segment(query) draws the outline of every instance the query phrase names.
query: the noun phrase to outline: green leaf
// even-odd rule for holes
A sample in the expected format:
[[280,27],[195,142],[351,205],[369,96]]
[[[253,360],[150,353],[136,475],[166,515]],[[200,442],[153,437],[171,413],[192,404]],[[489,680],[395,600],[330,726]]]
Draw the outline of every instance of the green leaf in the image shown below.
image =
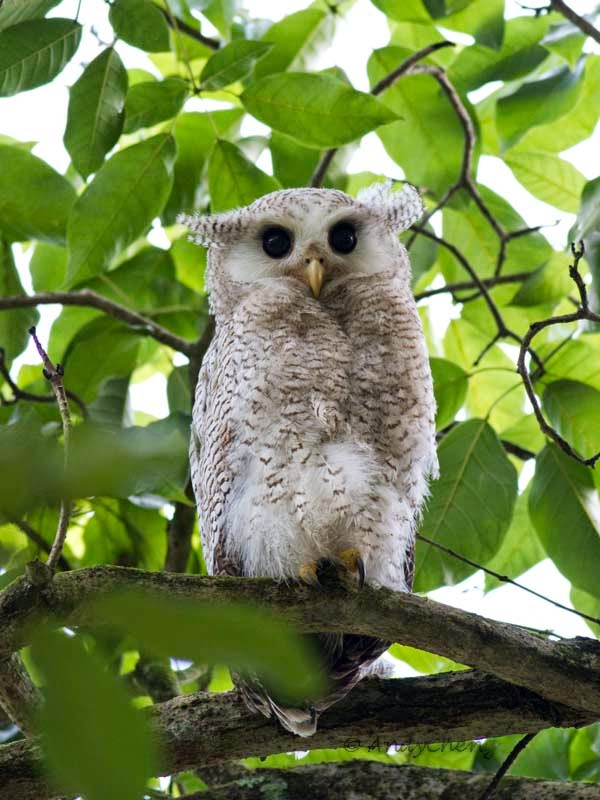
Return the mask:
[[67,253],[66,248],[41,242],[35,248],[29,266],[33,287],[35,292],[55,291],[63,284],[65,276],[67,260]]
[[573,286],[568,269],[568,262],[565,254],[554,251],[548,262],[534,272],[523,283],[511,301],[511,305],[520,306],[535,306],[559,301],[567,297]]
[[237,40],[220,49],[209,59],[204,67],[200,76],[201,88],[207,90],[216,90],[228,86],[250,74],[256,62],[272,49],[273,45],[265,42],[242,40]]
[[118,152],[103,165],[85,191],[76,201],[69,219],[67,235],[70,253],[67,272],[67,283],[71,286],[100,273],[108,267],[112,259],[147,229],[154,217],[159,214],[168,196],[172,181],[172,166],[175,148],[172,137],[162,134]]
[[545,446],[545,437],[541,432],[537,421],[533,413],[522,416],[515,424],[501,430],[501,436],[502,440],[506,440],[526,449],[533,453],[539,452]]
[[193,398],[190,383],[190,373],[189,366],[185,365],[180,367],[175,367],[169,376],[167,384],[167,394],[170,413],[179,412],[187,414],[191,414]]
[[70,183],[55,171],[45,162],[23,149],[7,145],[0,145],[0,230],[5,237],[14,241],[37,239],[56,244],[64,244],[68,216],[76,197],[75,191]]
[[543,46],[551,52],[556,54],[565,61],[571,70],[575,69],[587,37],[573,24],[566,21],[557,25],[553,25],[542,41]]
[[[483,419],[473,419],[458,425],[443,438],[438,450],[440,465],[440,479],[432,484],[432,489],[420,530],[424,536],[476,562],[485,564],[498,550],[511,521],[517,493],[517,476],[494,431]],[[417,541],[415,591],[428,591],[443,585],[456,583],[473,573],[475,569],[423,542]]]
[[390,648],[388,652],[395,658],[399,659],[407,664],[417,671],[423,674],[436,674],[466,669],[464,666],[444,657],[433,654],[426,651],[395,643]]
[[453,421],[456,414],[464,403],[468,387],[468,375],[460,366],[448,360],[437,358],[430,358],[430,364],[433,378],[435,399],[437,407],[436,418],[436,428],[440,431]]
[[204,278],[207,262],[207,253],[206,249],[190,241],[186,235],[174,241],[170,251],[175,267],[177,281],[201,295],[205,293],[205,285]]
[[114,0],[110,7],[109,18],[117,36],[132,46],[137,47],[148,52],[160,52],[169,50],[169,30],[168,25],[159,7],[149,0]]
[[[464,136],[460,123],[446,96],[440,93],[439,85],[431,76],[425,75],[405,76],[382,94],[383,101],[400,119],[377,132],[391,158],[402,167],[408,180],[418,185],[425,185],[436,193],[442,193],[457,179],[461,168]],[[368,69],[370,81],[372,86],[398,65],[402,59],[397,48],[393,47],[375,51],[369,60]],[[445,131],[441,137],[438,131]]]
[[600,567],[600,520],[598,516],[598,496],[595,489],[592,471],[563,453],[555,444],[549,444],[537,458],[529,505],[530,515],[545,550],[563,575],[574,585],[595,597],[599,597],[598,578]]
[[294,61],[301,50],[309,44],[311,39],[315,36],[321,24],[327,17],[325,12],[316,8],[308,8],[285,17],[271,26],[263,36],[263,41],[273,45],[273,49],[255,65],[254,75],[256,79],[287,70]]
[[[600,619],[600,599],[597,595],[593,596],[576,587],[571,587],[570,598],[572,604],[575,609],[581,612]],[[600,638],[600,625],[587,620],[584,620],[597,638]]]
[[9,96],[46,84],[58,75],[77,50],[81,37],[82,28],[80,24],[72,20],[56,18],[37,20],[26,20],[0,32],[0,96]]
[[224,37],[229,37],[230,29],[232,24],[235,11],[235,0],[202,0],[199,6],[203,14],[217,29]]
[[137,593],[127,593],[98,602],[98,612],[102,618],[127,630],[143,648],[159,655],[181,658],[190,658],[200,663],[218,663],[255,672],[276,692],[297,700],[312,696],[323,689],[322,675],[315,657],[304,642],[291,632],[289,627],[259,609],[240,604],[230,605],[173,599],[157,599]]
[[505,25],[505,32],[502,46],[498,52],[483,45],[477,44],[464,48],[452,63],[447,75],[460,92],[467,92],[494,80],[510,81],[530,73],[548,57],[548,51],[538,43],[548,31],[549,23],[546,14],[538,17],[522,16],[508,20]]
[[[486,567],[502,575],[515,579],[545,558],[546,554],[532,525],[528,510],[530,486],[517,498],[512,521],[499,550],[492,559],[486,563]],[[485,579],[485,591],[490,591],[505,584],[487,573]]]
[[[4,310],[0,312],[0,348],[4,351],[7,365],[26,348],[29,340],[28,330],[33,325],[37,324],[40,316],[36,308],[23,308],[12,310]],[[25,294],[16,269],[11,246],[4,240],[0,239],[0,297]]]
[[438,24],[451,30],[455,30],[472,35],[479,44],[498,50],[502,45],[504,34],[504,0],[487,0],[484,4],[470,1],[454,13],[442,17]]
[[246,110],[258,119],[276,130],[287,134],[309,146],[318,147],[334,147],[348,143],[379,126],[394,120],[397,116],[372,96],[356,91],[340,80],[324,74],[282,73],[261,79],[247,88],[240,98]]
[[52,8],[58,4],[61,0],[5,0],[0,6],[0,31],[15,25],[24,20],[32,19],[42,17]]
[[600,178],[596,178],[586,184],[583,190],[575,227],[572,235],[574,239],[583,241],[585,248],[585,258],[589,266],[592,277],[591,308],[597,312],[600,307]]
[[302,145],[291,137],[272,130],[270,140],[270,147],[274,174],[283,187],[302,187],[307,186],[320,159],[320,151]]
[[600,392],[588,385],[571,380],[560,380],[552,383],[546,388],[543,394],[543,407],[552,426],[579,453],[585,458],[591,457],[600,451]]
[[536,346],[536,350],[539,356],[543,360],[545,372],[541,382],[548,383],[564,378],[586,384],[600,391],[600,334],[588,334],[582,338],[565,342],[550,341]]
[[398,2],[398,0],[371,0],[376,7],[391,19],[403,22],[408,22],[424,24],[431,24],[431,17],[422,0],[403,0],[403,2]]
[[177,117],[174,128],[174,136],[177,148],[177,155],[174,165],[173,187],[163,213],[163,219],[168,224],[173,223],[180,212],[190,213],[200,204],[197,197],[204,168],[217,136],[236,129],[244,113],[242,109],[226,109],[207,113],[191,112],[182,113]]
[[498,131],[506,148],[511,147],[517,143],[530,128],[558,119],[568,112],[576,102],[583,85],[583,66],[572,72],[566,67],[562,67],[549,76],[537,81],[525,82],[514,92],[499,99],[496,106],[496,122]]
[[263,195],[276,190],[280,187],[277,181],[272,177],[263,172],[244,156],[237,146],[223,140],[217,140],[211,154],[208,169],[208,178],[211,201],[211,208],[214,213],[235,207],[247,205]]
[[600,55],[587,55],[584,67],[583,82],[576,102],[565,115],[548,123],[540,125],[527,131],[519,143],[519,148],[528,151],[541,151],[557,153],[565,150],[590,136],[595,128],[600,112]]
[[125,114],[124,133],[130,133],[140,128],[152,126],[162,121],[176,116],[183,106],[188,93],[188,85],[184,79],[177,77],[170,77],[160,81],[155,80],[138,83],[128,91],[125,106]]
[[85,401],[91,401],[95,399],[102,383],[109,377],[129,377],[136,365],[140,338],[133,330],[117,320],[104,316],[93,320],[82,327],[74,336],[64,354],[65,382],[66,386],[77,394]]
[[123,112],[127,87],[127,73],[117,52],[113,47],[109,47],[93,60],[86,68],[75,84],[71,87],[67,122],[64,138],[64,143],[78,172],[85,178],[100,167],[107,152],[116,144],[123,127]]
[[41,723],[44,753],[52,773],[68,793],[83,794],[90,800],[103,800],[107,797],[117,800],[127,800],[142,796],[146,781],[155,771],[155,754],[148,723],[139,711],[134,710],[122,682],[95,656],[85,650],[80,638],[40,629],[35,636],[31,652],[34,663],[44,678],[45,696]]
[[105,427],[122,428],[128,421],[128,399],[129,377],[110,377],[101,383],[96,399],[88,407],[88,419],[93,423]]

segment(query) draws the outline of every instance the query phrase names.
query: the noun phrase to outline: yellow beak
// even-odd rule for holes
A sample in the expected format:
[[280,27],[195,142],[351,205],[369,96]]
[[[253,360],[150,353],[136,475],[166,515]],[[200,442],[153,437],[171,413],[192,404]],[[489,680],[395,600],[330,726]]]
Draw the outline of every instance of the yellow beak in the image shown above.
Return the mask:
[[306,268],[306,273],[307,281],[315,298],[318,298],[320,294],[324,278],[324,273],[325,271],[323,266],[318,259],[313,258],[309,262]]

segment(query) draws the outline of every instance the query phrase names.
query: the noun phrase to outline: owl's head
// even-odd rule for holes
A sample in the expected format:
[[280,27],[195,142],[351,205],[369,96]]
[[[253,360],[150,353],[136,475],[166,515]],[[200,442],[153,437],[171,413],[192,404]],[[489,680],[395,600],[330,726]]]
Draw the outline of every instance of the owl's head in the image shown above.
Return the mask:
[[391,183],[379,183],[361,191],[356,199],[340,191],[327,189],[303,188],[276,191],[264,196],[245,207],[214,215],[180,216],[178,220],[189,227],[196,242],[209,248],[208,285],[213,291],[220,280],[240,284],[277,280],[298,281],[318,299],[324,284],[345,277],[365,276],[386,271],[403,271],[408,275],[408,261],[405,250],[398,241],[397,234],[409,227],[422,213],[423,205],[417,190],[407,184],[400,192],[391,192]]

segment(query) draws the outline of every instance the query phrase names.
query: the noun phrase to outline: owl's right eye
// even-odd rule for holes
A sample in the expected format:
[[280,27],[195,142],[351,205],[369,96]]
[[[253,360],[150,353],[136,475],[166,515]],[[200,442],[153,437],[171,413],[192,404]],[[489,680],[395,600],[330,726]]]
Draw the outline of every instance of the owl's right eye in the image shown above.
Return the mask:
[[290,252],[292,245],[292,238],[290,232],[281,227],[275,226],[266,229],[262,235],[262,244],[264,252],[272,258],[282,258]]

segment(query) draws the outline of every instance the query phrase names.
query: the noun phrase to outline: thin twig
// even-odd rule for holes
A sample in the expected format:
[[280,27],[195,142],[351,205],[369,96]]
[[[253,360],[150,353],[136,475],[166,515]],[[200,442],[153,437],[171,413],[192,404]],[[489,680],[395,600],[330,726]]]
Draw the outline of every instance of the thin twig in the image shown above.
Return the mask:
[[550,4],[552,8],[560,13],[573,24],[581,30],[585,34],[593,39],[600,44],[600,31],[591,24],[588,20],[574,12],[563,0],[550,0]]
[[[13,405],[21,400],[30,402],[45,403],[51,403],[55,402],[55,398],[53,394],[47,395],[39,395],[22,390],[13,380],[7,367],[4,348],[0,347],[0,374],[3,378],[13,394],[12,398],[7,398],[0,394],[0,405]],[[83,401],[74,393],[65,389],[67,397],[78,405],[84,418],[87,418],[88,414],[87,408]]]
[[154,5],[160,10],[169,26],[174,30],[178,30],[211,49],[216,50],[220,49],[221,43],[217,40],[206,36],[196,29],[177,17],[172,16],[168,10],[155,3]]
[[[414,295],[416,302],[420,300],[441,294],[448,293],[454,294],[457,292],[470,290],[476,288],[477,284],[472,281],[464,281],[444,285],[435,289],[426,290]],[[484,286],[491,288],[497,285],[507,284],[524,281],[531,276],[532,272],[523,272],[510,275],[502,275],[480,279]],[[459,302],[463,302],[462,298]],[[477,296],[480,296],[478,291]]]
[[495,795],[500,782],[506,773],[510,768],[518,756],[528,745],[535,737],[537,733],[529,733],[521,738],[511,751],[497,771],[494,777],[478,800],[491,800]]
[[[63,432],[64,466],[67,467],[69,454],[69,448],[72,424],[68,401],[64,387],[63,379],[64,371],[60,364],[54,365],[43,348],[37,336],[35,327],[31,327],[29,331],[34,341],[44,367],[43,372],[44,376],[51,384],[55,396],[62,422]],[[58,527],[46,564],[49,569],[54,570],[62,551],[67,534],[72,503],[62,499],[60,507]]]
[[[41,535],[41,534],[37,531],[25,520],[16,518],[11,518],[10,521],[14,526],[20,529],[23,534],[39,548],[50,555],[51,547]],[[57,563],[64,572],[72,568],[69,562],[64,555],[61,554]]]
[[583,242],[579,242],[578,248],[572,243],[573,264],[569,268],[569,274],[576,285],[579,293],[580,303],[579,308],[573,313],[550,317],[531,324],[521,343],[517,364],[517,371],[521,375],[527,395],[541,431],[552,439],[564,453],[586,466],[594,467],[596,463],[600,458],[600,451],[592,456],[587,458],[582,456],[550,425],[545,421],[533,384],[532,377],[526,364],[526,355],[531,352],[531,344],[536,335],[546,328],[557,324],[571,323],[586,320],[600,323],[600,316],[590,310],[586,288],[578,268],[585,251]]
[[0,311],[26,307],[32,307],[49,304],[57,304],[65,306],[79,306],[96,308],[134,328],[143,335],[147,335],[179,352],[191,357],[196,352],[196,344],[175,334],[154,322],[150,319],[89,289],[84,289],[79,291],[69,292],[46,292],[30,295],[20,295],[0,297]]
[[512,579],[478,563],[437,542],[417,532],[416,537],[422,541],[444,552],[453,558],[479,570],[495,578],[501,582],[512,585],[562,610],[566,611],[595,624],[600,625],[600,619],[562,604]]

